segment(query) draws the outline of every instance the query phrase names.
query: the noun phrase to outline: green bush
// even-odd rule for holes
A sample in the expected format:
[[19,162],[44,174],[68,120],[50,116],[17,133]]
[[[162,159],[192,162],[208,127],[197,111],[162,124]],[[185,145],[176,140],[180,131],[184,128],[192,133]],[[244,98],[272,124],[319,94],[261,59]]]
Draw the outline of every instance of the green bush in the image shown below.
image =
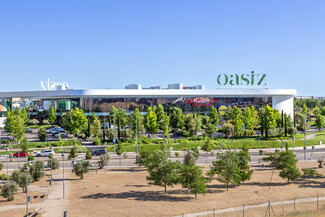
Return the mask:
[[47,133],[46,135],[46,131],[44,127],[41,128],[39,128],[38,133],[39,140],[43,142],[45,141]]
[[81,178],[82,179],[84,178],[84,174],[89,172],[90,166],[90,162],[88,161],[79,161],[75,164],[74,165],[74,170],[75,174]]
[[35,159],[33,155],[29,155],[28,157],[28,161],[34,161]]
[[263,155],[264,153],[264,151],[263,150],[259,150],[259,155]]
[[11,181],[10,181],[5,184],[4,185],[1,191],[2,192],[2,196],[8,200],[8,201],[12,201],[14,198],[14,193],[18,191],[18,187],[16,183],[17,182]]
[[1,162],[0,163],[0,170],[2,170],[4,164]]
[[[18,185],[18,186],[22,188],[23,192],[26,192],[27,185],[26,180],[26,174],[28,173],[20,171],[16,171],[12,173],[11,180],[15,181]],[[28,175],[28,184],[30,184],[32,179],[31,175],[29,173]]]
[[38,181],[43,177],[45,176],[44,169],[45,166],[43,161],[39,160],[38,160],[34,162],[33,165],[30,166],[30,173],[34,181]]
[[1,143],[4,144],[9,144],[11,142],[8,140],[1,140]]
[[180,154],[178,153],[180,152],[175,152],[175,157],[178,158]]
[[36,119],[31,119],[30,121],[29,119],[29,124],[32,125],[38,125],[39,123],[40,122]]
[[[100,158],[100,160],[98,162],[99,168],[102,169],[105,165],[105,155],[101,155]],[[109,153],[106,153],[106,165],[107,167],[110,157]]]
[[[59,169],[60,165],[59,166],[59,162],[56,158],[52,158],[48,160],[48,164],[47,164],[50,169],[52,165],[54,167],[52,168],[53,170],[58,169]],[[52,164],[51,165],[51,160],[53,160]]]
[[0,174],[0,180],[7,180],[7,175],[5,174]]
[[85,156],[87,160],[93,159],[92,158],[92,157],[91,153],[89,149],[87,149],[86,154],[86,156]]
[[97,136],[94,140],[94,144],[97,145],[102,145],[102,142],[100,138],[98,137]]

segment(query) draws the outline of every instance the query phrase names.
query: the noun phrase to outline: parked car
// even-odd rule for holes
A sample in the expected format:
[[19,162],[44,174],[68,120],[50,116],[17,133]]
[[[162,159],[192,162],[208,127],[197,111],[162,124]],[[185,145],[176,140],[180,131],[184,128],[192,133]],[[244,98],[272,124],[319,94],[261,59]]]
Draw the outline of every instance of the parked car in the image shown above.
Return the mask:
[[57,138],[58,138],[60,134],[61,138],[68,138],[69,137],[68,134],[67,134],[64,132],[59,132],[53,135]]
[[60,128],[58,129],[57,129],[51,132],[53,136],[56,134],[61,133],[65,133],[65,130],[61,128]]
[[55,127],[50,129],[49,128],[49,133],[52,133],[58,130],[59,129],[63,129],[59,127]]
[[32,130],[28,127],[24,127],[25,133],[32,133]]
[[39,152],[36,152],[35,155],[37,157],[47,157],[52,154],[54,155],[56,153],[54,151],[49,149],[46,149]]
[[96,149],[98,150],[94,150],[92,153],[92,156],[99,156],[106,153],[106,150],[104,149]]
[[24,157],[27,155],[28,157],[29,155],[29,153],[19,152],[15,152],[17,153],[13,153],[13,157],[16,157],[16,159],[19,155],[19,158]]
[[13,141],[13,138],[9,137],[2,137],[1,140],[1,142],[5,140],[12,141]]
[[54,128],[58,128],[55,126],[51,126],[46,128],[46,132],[51,132],[49,131],[53,129]]

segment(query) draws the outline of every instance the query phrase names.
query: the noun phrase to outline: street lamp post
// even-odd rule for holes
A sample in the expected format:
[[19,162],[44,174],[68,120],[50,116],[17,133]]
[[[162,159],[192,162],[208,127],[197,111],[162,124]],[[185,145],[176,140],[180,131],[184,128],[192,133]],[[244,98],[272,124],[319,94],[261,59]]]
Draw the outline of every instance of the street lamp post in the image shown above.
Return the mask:
[[51,177],[50,184],[52,187],[53,177],[52,173],[53,167],[53,157],[54,159],[53,152],[53,147],[50,147],[51,151]]
[[26,168],[25,166],[26,176],[26,217],[28,217],[28,204],[29,200],[28,195],[28,173],[30,168],[27,166]]
[[18,170],[20,167],[19,163],[20,165],[20,158],[19,160],[20,156],[20,150],[19,152],[20,148],[20,141],[18,141],[18,156],[17,154],[18,160]]
[[305,115],[304,130],[304,142],[305,140],[304,147],[304,160],[306,160],[306,113]]
[[136,129],[136,156],[138,156],[138,112],[136,115],[136,122],[137,120]]
[[234,139],[232,139],[232,148],[234,151]]
[[6,148],[7,152],[7,156],[8,154],[7,159],[7,183],[8,181],[8,176],[9,178],[8,173],[8,168],[9,154],[9,148]]
[[260,148],[260,142],[261,138],[258,138],[259,144],[259,150]]
[[106,149],[107,142],[105,142],[104,145],[105,145],[105,149],[104,149],[105,151],[104,155],[105,153],[105,174],[107,170],[106,167],[107,162],[107,158],[106,154],[107,156]]
[[63,154],[62,153],[63,163],[63,199],[65,199],[65,192],[64,179],[64,159],[65,155]]

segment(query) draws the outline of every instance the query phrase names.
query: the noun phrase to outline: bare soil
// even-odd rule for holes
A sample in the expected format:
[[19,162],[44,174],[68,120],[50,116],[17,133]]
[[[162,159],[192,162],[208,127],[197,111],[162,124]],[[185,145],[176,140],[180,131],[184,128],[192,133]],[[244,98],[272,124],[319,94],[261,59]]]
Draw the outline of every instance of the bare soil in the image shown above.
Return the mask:
[[[145,170],[136,168],[125,171],[117,170],[111,170],[106,174],[102,173],[94,174],[86,174],[84,180],[75,180],[71,181],[71,190],[68,198],[69,202],[68,212],[70,216],[169,216],[175,216],[188,213],[195,213],[209,210],[226,208],[257,204],[273,201],[292,200],[295,198],[316,197],[317,194],[321,197],[325,196],[325,178],[323,177],[309,179],[305,178],[299,179],[287,185],[287,181],[279,177],[279,172],[270,168],[263,168],[253,164],[254,173],[251,180],[238,186],[231,188],[227,191],[222,184],[215,180],[208,184],[208,191],[205,196],[199,195],[196,200],[187,189],[183,189],[178,185],[173,188],[168,188],[168,194],[164,195],[162,187],[147,184],[146,178],[147,174]],[[298,163],[298,168],[312,168],[317,170],[320,174],[325,174],[325,168],[319,169],[315,161],[314,162]],[[266,208],[261,208],[263,217],[265,213]],[[325,206],[325,201],[321,201],[320,207]],[[308,207],[312,206],[316,208],[316,204],[305,206]],[[270,180],[273,172],[273,177],[271,183]]]

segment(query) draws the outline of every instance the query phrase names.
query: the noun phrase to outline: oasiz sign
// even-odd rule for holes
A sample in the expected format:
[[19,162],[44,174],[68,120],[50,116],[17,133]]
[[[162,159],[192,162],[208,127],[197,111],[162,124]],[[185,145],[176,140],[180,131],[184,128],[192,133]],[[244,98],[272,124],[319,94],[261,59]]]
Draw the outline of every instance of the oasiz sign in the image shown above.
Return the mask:
[[249,73],[245,74],[233,74],[229,75],[223,74],[219,74],[217,77],[217,83],[222,86],[230,85],[233,86],[265,86],[267,85],[266,80],[266,74],[255,74],[253,70],[249,75]]

